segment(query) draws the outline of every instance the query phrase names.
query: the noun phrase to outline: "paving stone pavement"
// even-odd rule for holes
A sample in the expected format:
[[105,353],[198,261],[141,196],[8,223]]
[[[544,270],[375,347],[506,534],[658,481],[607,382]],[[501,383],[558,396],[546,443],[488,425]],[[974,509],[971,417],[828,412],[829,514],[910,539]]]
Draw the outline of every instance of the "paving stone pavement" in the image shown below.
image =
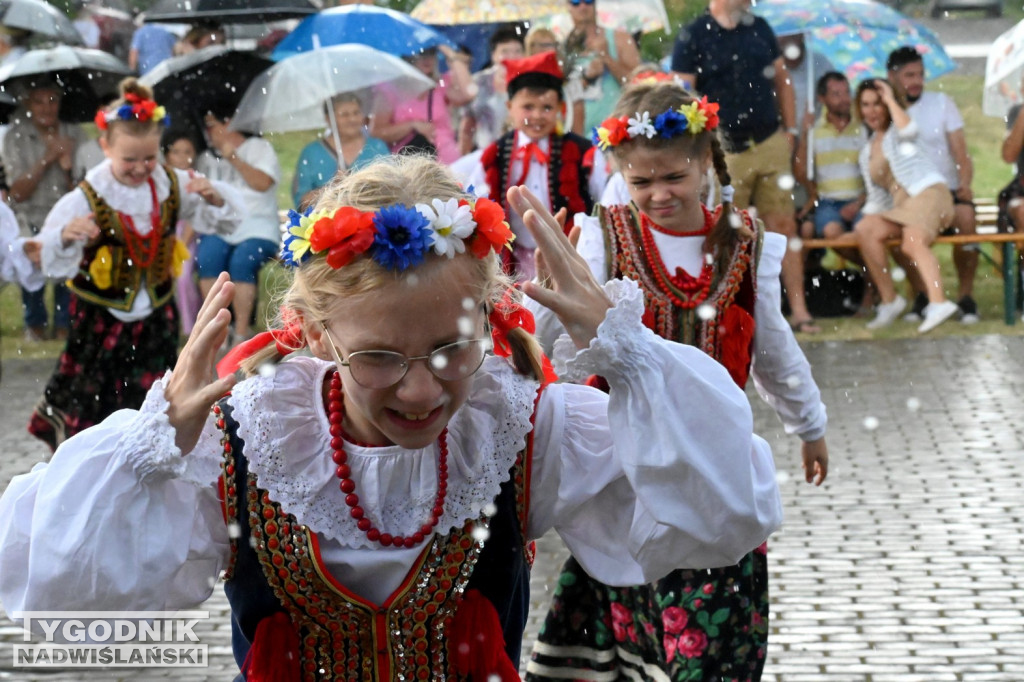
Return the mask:
[[[1018,337],[984,337],[811,344],[805,346],[830,414],[831,470],[827,484],[817,489],[802,482],[798,441],[784,435],[773,413],[754,396],[756,427],[774,448],[786,510],[785,527],[770,542],[772,616],[769,654],[764,679],[771,682],[849,681],[904,682],[955,680],[1021,682],[1024,678],[1024,517],[1024,429],[1019,401],[1024,392],[1024,340]],[[12,668],[10,643],[21,639],[20,627],[0,620],[0,680],[230,680],[235,670],[230,651],[226,602],[219,587],[204,607],[213,616],[206,630],[196,629],[210,649],[210,668],[194,672],[146,670],[67,671],[39,675]],[[0,486],[44,457],[46,450],[24,434],[24,424],[52,361],[6,361],[0,391]],[[542,618],[564,549],[557,537],[545,537],[539,545],[526,650]]]

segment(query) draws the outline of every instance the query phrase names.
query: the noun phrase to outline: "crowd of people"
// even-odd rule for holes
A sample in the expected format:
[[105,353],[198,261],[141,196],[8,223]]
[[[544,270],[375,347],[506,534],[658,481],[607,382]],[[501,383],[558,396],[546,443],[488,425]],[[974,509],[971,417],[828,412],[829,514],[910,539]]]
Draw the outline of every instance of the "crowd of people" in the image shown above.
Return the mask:
[[[282,246],[278,198],[283,169],[269,141],[231,128],[232,106],[215,104],[203,112],[203,139],[173,127],[151,91],[131,77],[95,118],[102,161],[74,166],[87,141],[81,128],[58,120],[62,92],[54,80],[33,83],[0,148],[12,211],[0,205],[0,276],[23,286],[26,340],[56,337],[67,342],[28,428],[56,451],[49,462],[13,480],[0,502],[1,599],[7,610],[175,610],[205,600],[222,575],[231,604],[235,654],[246,680],[280,679],[285,668],[336,678],[356,668],[384,677],[517,680],[533,540],[554,528],[572,550],[527,672],[527,679],[759,679],[766,657],[769,616],[767,539],[781,521],[771,450],[753,431],[744,389],[749,379],[801,443],[806,482],[821,485],[828,473],[826,409],[794,333],[819,331],[805,296],[806,253],[790,247],[797,235],[847,239],[842,255],[864,267],[873,330],[914,315],[923,334],[958,314],[965,324],[979,319],[972,291],[977,252],[957,251],[958,301],[948,300],[931,242],[946,229],[974,233],[972,170],[959,113],[950,97],[925,91],[922,57],[911,47],[891,53],[888,78],[852,83],[796,40],[785,47],[745,0],[716,0],[679,35],[668,72],[641,62],[635,36],[598,26],[594,0],[566,0],[574,27],[563,42],[544,28],[498,27],[489,43],[490,65],[474,74],[465,55],[444,45],[406,58],[436,85],[421,95],[342,93],[323,102],[326,131],[299,154]],[[204,25],[180,43],[145,33],[132,47],[132,66],[144,73],[171,52],[224,41],[218,28]],[[253,329],[261,267],[277,259],[294,271],[268,332]],[[1015,161],[1024,154],[1024,118],[1012,114],[1003,156]],[[902,242],[892,254],[914,287],[913,306],[895,288],[886,240]],[[55,281],[56,318],[48,320],[42,290],[46,277]],[[809,67],[819,71],[814,90],[794,86]],[[90,538],[59,518],[89,518]],[[1008,208],[1024,191],[1018,179],[1003,197]]]

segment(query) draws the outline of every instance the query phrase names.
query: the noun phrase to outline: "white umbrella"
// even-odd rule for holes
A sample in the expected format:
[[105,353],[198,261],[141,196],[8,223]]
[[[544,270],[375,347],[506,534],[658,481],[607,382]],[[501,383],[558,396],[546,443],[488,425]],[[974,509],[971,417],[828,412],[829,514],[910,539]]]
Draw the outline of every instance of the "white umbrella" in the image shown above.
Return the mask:
[[325,102],[342,93],[353,92],[363,97],[371,97],[375,89],[386,85],[413,98],[437,85],[434,81],[401,59],[361,44],[343,44],[317,49],[284,59],[255,78],[245,93],[231,122],[231,128],[252,132],[282,132],[322,128],[325,124]]
[[1021,82],[1024,71],[1024,20],[1001,35],[994,41],[987,57],[983,101],[983,112],[990,116],[1005,117],[1009,108],[1022,102]]

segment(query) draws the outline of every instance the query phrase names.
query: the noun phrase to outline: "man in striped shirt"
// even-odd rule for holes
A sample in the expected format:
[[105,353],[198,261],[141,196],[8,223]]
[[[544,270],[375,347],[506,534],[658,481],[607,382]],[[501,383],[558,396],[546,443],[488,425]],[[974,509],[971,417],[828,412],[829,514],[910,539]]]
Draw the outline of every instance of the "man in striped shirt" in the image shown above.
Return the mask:
[[[810,201],[799,213],[802,221],[801,232],[805,238],[812,237],[837,238],[853,229],[864,203],[864,186],[858,163],[858,156],[867,139],[865,130],[851,114],[851,93],[849,81],[841,72],[829,71],[817,80],[816,94],[823,110],[817,122],[810,112],[804,118],[794,163],[794,172],[797,178],[808,190]],[[849,255],[859,262],[859,254],[854,246]],[[813,173],[809,172],[807,158],[813,158]],[[813,210],[813,223],[807,218]]]

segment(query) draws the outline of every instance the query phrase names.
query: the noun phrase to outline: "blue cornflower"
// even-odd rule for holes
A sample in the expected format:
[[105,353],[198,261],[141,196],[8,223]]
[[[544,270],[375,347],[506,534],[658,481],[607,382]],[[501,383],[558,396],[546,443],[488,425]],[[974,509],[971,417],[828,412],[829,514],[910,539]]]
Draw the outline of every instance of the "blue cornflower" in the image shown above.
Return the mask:
[[373,218],[376,233],[374,243],[373,257],[382,267],[401,271],[422,262],[427,251],[433,243],[433,237],[429,228],[431,223],[416,208],[398,205],[382,207]]
[[655,128],[662,138],[671,138],[681,134],[687,130],[688,126],[688,121],[686,117],[674,109],[669,109],[655,118]]

